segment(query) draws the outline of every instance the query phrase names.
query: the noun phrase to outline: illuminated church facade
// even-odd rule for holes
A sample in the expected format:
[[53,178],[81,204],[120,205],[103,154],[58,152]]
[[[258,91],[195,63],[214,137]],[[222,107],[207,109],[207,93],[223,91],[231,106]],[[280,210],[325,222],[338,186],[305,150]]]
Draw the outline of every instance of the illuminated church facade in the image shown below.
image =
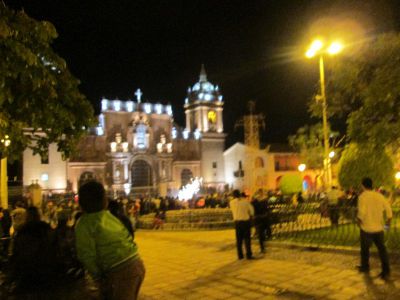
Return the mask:
[[138,89],[135,94],[136,100],[118,100],[102,99],[98,126],[91,129],[89,134],[81,140],[76,155],[67,161],[62,161],[58,152],[50,146],[48,161],[43,163],[39,157],[35,156],[27,149],[24,154],[24,186],[36,180],[44,189],[56,191],[69,190],[76,192],[81,184],[88,179],[95,179],[104,183],[107,189],[115,194],[144,194],[176,195],[179,189],[196,177],[203,178],[203,186],[223,190],[225,186],[224,161],[223,155],[225,143],[225,137],[223,125],[223,97],[218,87],[208,81],[204,67],[202,67],[198,82],[188,89],[184,105],[186,120],[185,127],[180,127],[174,122],[172,106],[144,101],[142,92]]

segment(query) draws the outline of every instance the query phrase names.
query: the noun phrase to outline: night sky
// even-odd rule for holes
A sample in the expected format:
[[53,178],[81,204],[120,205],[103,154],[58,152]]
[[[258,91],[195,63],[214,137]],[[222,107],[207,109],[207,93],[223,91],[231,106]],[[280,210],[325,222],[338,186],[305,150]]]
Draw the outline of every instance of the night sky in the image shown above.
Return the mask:
[[302,125],[315,122],[308,117],[307,104],[318,87],[318,62],[306,60],[303,55],[312,34],[317,32],[317,24],[326,24],[323,20],[351,20],[359,24],[365,35],[370,36],[386,31],[398,30],[400,17],[399,1],[316,1],[278,0],[274,1],[196,0],[169,1],[133,0],[127,1],[87,0],[75,1],[41,0],[13,1],[4,2],[14,8],[23,8],[33,18],[52,22],[60,35],[54,44],[55,51],[66,60],[73,74],[81,80],[81,90],[93,104],[98,114],[101,96],[108,98],[133,99],[135,90],[140,87],[145,101],[173,104],[175,121],[184,126],[183,105],[187,88],[197,82],[201,64],[205,64],[209,81],[220,86],[224,99],[224,127],[228,134],[227,145],[243,138],[242,133],[234,130],[234,123],[245,113],[247,100],[256,100],[258,110],[266,116],[266,130],[261,134],[264,142],[286,142],[288,134],[292,134]]

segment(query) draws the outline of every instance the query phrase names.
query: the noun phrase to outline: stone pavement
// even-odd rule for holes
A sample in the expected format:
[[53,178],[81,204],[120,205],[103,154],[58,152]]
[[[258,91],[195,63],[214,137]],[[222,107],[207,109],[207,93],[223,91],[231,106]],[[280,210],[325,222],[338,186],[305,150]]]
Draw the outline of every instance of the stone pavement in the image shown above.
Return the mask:
[[[353,267],[359,263],[358,255],[344,253],[337,251],[312,251],[296,248],[292,249],[285,247],[267,247],[267,253],[263,255],[258,255],[256,260],[237,260],[233,230],[180,232],[156,231],[139,230],[136,234],[136,239],[142,257],[146,266],[146,277],[140,293],[139,300],[166,299],[243,299],[344,299],[400,299],[400,263],[392,259],[392,281],[386,282],[377,278],[380,268],[379,262],[376,257],[371,260],[372,273],[368,276],[360,275]],[[254,254],[258,252],[258,246],[254,240],[253,245]]]

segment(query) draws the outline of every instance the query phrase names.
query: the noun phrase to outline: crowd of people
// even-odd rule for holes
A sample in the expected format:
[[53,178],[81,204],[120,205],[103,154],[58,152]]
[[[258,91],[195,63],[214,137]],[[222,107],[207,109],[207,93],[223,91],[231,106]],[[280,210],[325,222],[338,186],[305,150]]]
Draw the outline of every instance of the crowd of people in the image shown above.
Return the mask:
[[18,202],[13,210],[0,209],[1,239],[1,271],[7,276],[2,286],[9,292],[20,296],[29,295],[45,290],[50,291],[59,289],[60,285],[85,279],[85,270],[89,273],[96,284],[99,294],[103,294],[106,299],[136,299],[142,281],[144,277],[144,265],[140,259],[134,237],[134,224],[126,214],[127,210],[134,212],[134,206],[128,208],[123,202],[107,199],[102,184],[95,182],[88,182],[79,189],[79,202],[72,199],[58,203],[52,201],[44,202],[42,207],[28,206],[22,202]]
[[[372,183],[367,180],[363,182],[364,192],[359,195],[352,191],[342,192],[334,186],[326,193],[311,194],[306,198],[300,193],[287,198],[278,191],[257,191],[252,197],[236,190],[231,193],[213,194],[186,201],[165,197],[139,197],[133,200],[122,198],[114,200],[107,199],[103,186],[96,182],[87,183],[80,188],[79,200],[73,197],[59,202],[49,200],[42,203],[42,207],[27,206],[19,201],[12,211],[0,208],[1,261],[10,281],[15,287],[15,291],[28,291],[39,288],[50,288],[62,280],[73,281],[84,277],[86,269],[94,279],[99,281],[101,291],[113,300],[114,294],[136,297],[145,273],[134,239],[138,219],[140,215],[154,213],[154,229],[162,228],[167,211],[179,209],[229,208],[232,212],[235,227],[238,258],[254,259],[250,238],[252,225],[255,227],[261,253],[265,253],[265,243],[272,235],[271,226],[274,222],[272,212],[274,205],[288,205],[292,207],[298,207],[308,203],[319,203],[321,216],[330,218],[332,226],[339,226],[340,208],[347,207],[358,207],[358,214],[351,217],[357,218],[361,228],[362,263],[359,271],[369,271],[368,259],[370,246],[373,241],[377,245],[382,262],[382,276],[387,277],[390,271],[387,254],[383,244],[383,232],[378,224],[381,220],[382,211],[386,212],[390,225],[391,211],[385,201],[371,191]],[[370,206],[377,209],[377,213],[372,212]],[[241,247],[245,243],[245,254]],[[120,278],[131,278],[128,282]],[[376,201],[371,205],[368,201]]]

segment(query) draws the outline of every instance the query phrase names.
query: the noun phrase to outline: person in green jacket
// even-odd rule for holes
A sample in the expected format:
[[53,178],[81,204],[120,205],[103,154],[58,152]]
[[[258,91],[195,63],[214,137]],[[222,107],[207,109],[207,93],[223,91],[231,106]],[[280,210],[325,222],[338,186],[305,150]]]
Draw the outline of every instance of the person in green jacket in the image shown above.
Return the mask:
[[78,193],[79,197],[79,203],[83,213],[75,227],[77,255],[79,259],[94,279],[99,282],[101,291],[105,299],[120,300],[137,299],[140,287],[144,279],[145,271],[144,265],[139,256],[137,247],[130,234],[118,218],[114,217],[107,209],[107,201],[104,188],[101,183],[94,181],[90,181],[81,186]]

